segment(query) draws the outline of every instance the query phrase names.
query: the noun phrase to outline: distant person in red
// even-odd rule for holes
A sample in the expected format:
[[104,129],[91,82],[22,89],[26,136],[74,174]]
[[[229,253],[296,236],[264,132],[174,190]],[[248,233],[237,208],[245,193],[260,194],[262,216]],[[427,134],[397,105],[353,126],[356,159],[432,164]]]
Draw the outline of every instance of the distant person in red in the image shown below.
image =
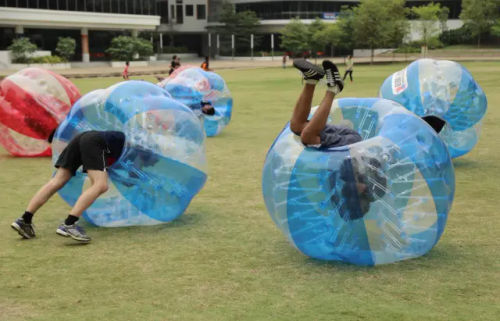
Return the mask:
[[206,56],[204,61],[202,62],[201,67],[201,68],[206,71],[210,71],[209,66],[209,58],[210,57]]
[[128,70],[129,66],[129,61],[126,61],[124,70],[123,71],[122,76],[124,80],[129,80]]
[[285,53],[282,58],[282,66],[284,70],[286,67],[287,60],[287,56]]

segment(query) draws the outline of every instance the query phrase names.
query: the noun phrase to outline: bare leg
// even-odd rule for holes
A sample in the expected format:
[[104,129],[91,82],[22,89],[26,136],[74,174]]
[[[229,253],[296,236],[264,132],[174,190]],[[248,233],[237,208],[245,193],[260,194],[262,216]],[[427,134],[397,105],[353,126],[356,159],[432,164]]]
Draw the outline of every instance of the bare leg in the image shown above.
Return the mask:
[[301,135],[302,131],[307,124],[307,120],[311,109],[312,100],[315,88],[315,85],[311,84],[305,84],[305,85],[296,103],[292,116],[290,123],[290,127],[293,132],[298,135]]
[[311,119],[306,125],[303,129],[301,135],[301,140],[303,144],[308,145],[313,145],[320,144],[320,135],[321,131],[325,128],[335,94],[331,91],[327,90],[325,95],[318,108]]
[[91,186],[81,194],[74,206],[70,211],[70,215],[80,217],[85,210],[102,194],[108,190],[108,177],[107,172],[103,171],[95,170],[88,170],[88,176],[91,181]]
[[72,176],[70,171],[67,169],[59,168],[54,176],[42,187],[38,191],[33,197],[30,201],[26,210],[28,212],[33,214],[51,198],[53,194],[63,187],[69,180]]

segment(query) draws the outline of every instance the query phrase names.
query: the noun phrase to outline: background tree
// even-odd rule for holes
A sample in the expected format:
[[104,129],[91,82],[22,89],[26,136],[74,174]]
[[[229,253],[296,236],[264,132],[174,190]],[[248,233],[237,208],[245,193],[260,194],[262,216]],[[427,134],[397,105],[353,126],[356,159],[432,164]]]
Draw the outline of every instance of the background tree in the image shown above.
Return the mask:
[[74,39],[70,37],[60,37],[59,36],[57,45],[55,50],[57,54],[61,57],[66,61],[69,61],[72,56],[74,55],[76,46],[76,43]]
[[500,0],[462,0],[462,10],[460,14],[460,18],[472,31],[474,37],[477,37],[477,46],[480,47],[481,39],[481,35],[490,31],[491,27],[495,24],[495,21],[499,14]]
[[442,7],[438,14],[439,18],[440,25],[441,29],[441,32],[444,32],[448,30],[447,25],[449,14],[450,11],[448,7]]
[[[234,34],[235,36],[235,41],[239,44],[244,44],[244,46],[237,46],[245,50],[250,48],[250,35],[254,33],[254,46],[257,46],[261,38],[257,33],[257,29],[260,23],[260,21],[254,11],[244,11],[236,13],[234,6],[232,3],[225,1],[222,5],[222,9],[219,21],[225,25],[216,29],[221,34],[228,36]],[[239,49],[240,53],[243,50]]]
[[317,37],[314,36],[319,33],[320,33],[325,30],[327,26],[320,18],[316,18],[311,24],[307,25],[308,32],[310,36],[308,40],[309,45],[308,48],[312,53],[315,57],[318,51],[323,51],[325,48],[325,42],[321,39]]
[[497,19],[495,24],[492,26],[491,31],[492,34],[498,37],[500,37],[500,19]]
[[438,23],[440,16],[441,9],[440,4],[429,3],[428,5],[419,6],[411,8],[411,12],[414,17],[419,20],[415,21],[415,25],[418,29],[422,37],[422,45],[426,50],[428,46],[430,38],[435,35],[439,28]]
[[308,28],[299,18],[295,18],[290,20],[290,22],[281,30],[282,38],[281,47],[293,52],[297,54],[305,51],[309,49],[309,41],[311,36]]
[[28,62],[30,54],[34,53],[37,49],[36,44],[31,43],[29,38],[22,38],[14,39],[12,43],[7,49],[11,51],[12,57],[14,62],[19,63],[24,63]]
[[339,47],[347,50],[352,51],[354,47],[354,14],[353,9],[345,5],[341,7],[341,9],[337,21],[336,25],[337,25],[340,31],[340,40],[338,44]]
[[124,61],[129,61],[133,60],[135,56],[145,57],[151,55],[153,52],[153,47],[151,43],[147,40],[141,38],[137,38],[126,36],[119,36],[112,39],[110,47],[105,51],[110,54],[113,60]]
[[385,1],[373,0],[361,0],[361,2],[357,7],[353,8],[353,34],[356,45],[371,49],[371,61],[373,64],[374,50],[395,43],[401,43],[405,33],[404,28],[406,24],[404,23],[406,19],[405,15],[404,0],[389,0]]
[[333,24],[329,24],[323,29],[319,30],[314,33],[312,37],[313,41],[324,48],[328,46],[330,49],[330,56],[333,57],[335,53],[333,49],[340,45],[341,41],[342,31],[338,23]]

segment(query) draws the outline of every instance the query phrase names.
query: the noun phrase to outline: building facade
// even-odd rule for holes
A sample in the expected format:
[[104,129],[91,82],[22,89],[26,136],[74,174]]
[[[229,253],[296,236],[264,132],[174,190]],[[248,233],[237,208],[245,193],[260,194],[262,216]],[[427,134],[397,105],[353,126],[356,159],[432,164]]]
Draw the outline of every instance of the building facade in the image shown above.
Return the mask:
[[[156,52],[168,52],[173,47],[184,47],[189,51],[204,55],[210,50],[210,54],[218,54],[219,38],[215,31],[219,23],[223,0],[0,0],[0,50],[5,50],[15,37],[28,36],[41,50],[53,50],[56,46],[58,37],[67,36],[77,39],[77,59],[84,61],[108,59],[105,52],[112,38],[118,35],[129,35],[136,36],[140,33],[154,43]],[[279,31],[293,18],[298,17],[307,24],[318,18],[330,23],[335,23],[336,17],[343,6],[354,6],[359,4],[359,0],[318,0],[304,1],[240,0],[225,0],[233,3],[237,12],[248,10],[254,11],[260,20],[259,32],[261,37],[265,39],[264,43],[268,44],[271,37],[276,38],[276,48],[279,47]],[[436,0],[434,2],[450,8],[450,28],[461,26],[458,19],[462,0]],[[432,2],[425,0],[408,0],[405,4],[409,7],[423,5]]]

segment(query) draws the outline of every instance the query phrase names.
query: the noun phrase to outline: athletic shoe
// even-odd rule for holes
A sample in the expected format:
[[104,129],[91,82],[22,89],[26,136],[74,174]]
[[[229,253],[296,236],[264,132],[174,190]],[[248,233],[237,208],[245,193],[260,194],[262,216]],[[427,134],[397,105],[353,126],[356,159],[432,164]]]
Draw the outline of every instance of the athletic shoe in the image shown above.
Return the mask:
[[334,63],[328,60],[324,60],[322,64],[326,75],[326,78],[327,86],[332,89],[332,91],[336,94],[340,93],[343,90],[344,84],[337,67]]
[[19,233],[23,238],[28,239],[33,238],[37,235],[35,235],[34,225],[30,223],[30,224],[26,223],[22,217],[21,217],[17,219],[11,225],[11,227]]
[[82,242],[90,242],[91,238],[85,233],[84,229],[76,224],[77,223],[70,225],[65,225],[64,223],[60,225],[56,231],[56,233],[62,236],[74,238],[72,239]]
[[304,59],[295,59],[293,63],[293,66],[301,71],[304,80],[319,80],[324,77],[325,73],[321,68],[315,65]]

